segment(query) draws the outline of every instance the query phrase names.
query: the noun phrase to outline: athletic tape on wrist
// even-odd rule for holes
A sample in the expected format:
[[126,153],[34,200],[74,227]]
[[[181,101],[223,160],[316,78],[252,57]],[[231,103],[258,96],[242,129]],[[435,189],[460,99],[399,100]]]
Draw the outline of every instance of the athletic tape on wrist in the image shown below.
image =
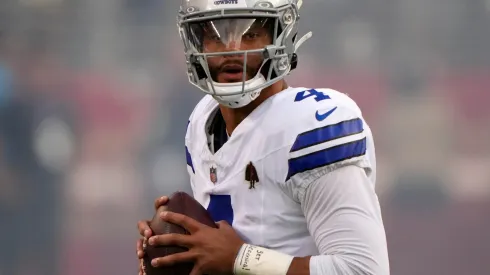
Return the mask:
[[290,265],[294,257],[292,256],[257,246],[247,244],[243,244],[235,260],[234,269],[234,275],[286,275]]

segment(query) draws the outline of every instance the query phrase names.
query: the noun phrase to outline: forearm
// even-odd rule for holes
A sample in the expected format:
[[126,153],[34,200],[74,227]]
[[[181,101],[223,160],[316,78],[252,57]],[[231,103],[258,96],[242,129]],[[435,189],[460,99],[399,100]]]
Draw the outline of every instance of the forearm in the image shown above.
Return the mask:
[[385,275],[389,274],[389,267],[386,240],[378,202],[376,194],[363,169],[353,166],[340,168],[331,172],[309,185],[301,201],[302,206],[308,223],[308,227],[317,245],[320,255],[310,257],[309,268],[311,275],[334,275],[367,274]]
[[318,256],[299,257],[295,257],[292,262],[286,275],[353,275],[368,274],[376,275],[371,271],[360,268],[356,262],[355,258],[344,255],[316,255]]
[[242,249],[235,265],[241,264],[241,269],[235,268],[235,275],[389,275],[389,268],[385,236],[376,196],[363,170],[357,167],[346,167],[333,172],[311,184],[301,198],[301,203],[308,223],[308,227],[317,245],[320,255],[304,257],[295,257],[260,247],[245,245],[252,248],[247,252]]
[[293,258],[286,275],[310,275],[310,260],[311,256],[306,256],[308,257],[297,257]]
[[295,257],[257,246],[246,244],[244,244],[241,249],[235,261],[234,272],[235,275],[310,275],[310,260],[311,256],[303,257]]
[[237,275],[362,275],[377,275],[375,269],[367,268],[355,257],[344,255],[322,255],[302,257],[294,257],[260,247],[252,245],[253,249],[246,245],[244,246],[250,250],[239,254],[235,266],[234,274]]

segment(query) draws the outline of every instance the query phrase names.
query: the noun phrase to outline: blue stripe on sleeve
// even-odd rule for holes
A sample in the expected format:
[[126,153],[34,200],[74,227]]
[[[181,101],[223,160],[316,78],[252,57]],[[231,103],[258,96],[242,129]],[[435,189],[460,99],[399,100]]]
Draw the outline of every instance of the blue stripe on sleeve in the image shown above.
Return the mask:
[[193,173],[195,173],[195,171],[193,165],[191,156],[188,150],[187,145],[185,148],[186,155],[186,159],[187,165],[189,165],[192,169]]
[[363,123],[361,119],[357,118],[351,120],[343,121],[339,123],[318,128],[308,131],[298,135],[292,147],[290,152],[294,152],[308,147],[340,138],[347,136],[352,135],[359,133],[363,131]]
[[366,149],[366,138],[363,139],[343,144],[312,153],[292,159],[289,159],[288,164],[288,174],[286,180],[289,180],[293,176],[300,173],[317,168],[329,165],[345,160],[359,156],[365,155]]

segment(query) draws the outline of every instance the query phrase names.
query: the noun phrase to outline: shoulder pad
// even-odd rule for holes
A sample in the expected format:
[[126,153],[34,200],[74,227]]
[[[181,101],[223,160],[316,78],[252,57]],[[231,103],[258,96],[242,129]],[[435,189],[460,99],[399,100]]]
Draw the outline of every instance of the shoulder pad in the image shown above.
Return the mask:
[[[202,119],[207,117],[205,114],[214,108],[217,104],[212,98],[211,96],[206,95],[201,99],[195,107],[190,116],[188,121],[185,136],[185,147],[186,161],[189,168],[192,168],[189,171],[191,175],[195,173],[193,161],[191,156],[191,152],[195,146],[199,146],[196,144],[196,140],[200,140],[195,136],[198,135],[198,130],[203,123]],[[205,139],[203,142],[207,142]]]
[[188,141],[192,135],[192,129],[194,125],[198,124],[199,120],[206,116],[205,115],[205,114],[216,107],[217,103],[214,99],[213,101],[212,96],[206,95],[198,102],[191,114],[187,123],[187,128],[185,138],[187,143]]
[[319,168],[329,167],[333,169],[362,159],[366,152],[367,145],[365,125],[361,112],[356,103],[346,95],[330,89],[312,89],[296,92],[293,109],[295,114],[293,126],[288,129],[291,145],[289,151],[287,181],[298,174],[309,174]]

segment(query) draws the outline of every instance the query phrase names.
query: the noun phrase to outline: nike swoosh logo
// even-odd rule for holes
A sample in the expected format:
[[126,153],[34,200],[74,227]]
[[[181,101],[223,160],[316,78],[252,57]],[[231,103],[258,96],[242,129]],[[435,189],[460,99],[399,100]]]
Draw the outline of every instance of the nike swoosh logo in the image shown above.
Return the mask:
[[334,107],[334,108],[330,110],[323,114],[319,114],[318,111],[316,112],[315,116],[318,121],[323,121],[325,119],[334,112],[337,108],[338,107]]

